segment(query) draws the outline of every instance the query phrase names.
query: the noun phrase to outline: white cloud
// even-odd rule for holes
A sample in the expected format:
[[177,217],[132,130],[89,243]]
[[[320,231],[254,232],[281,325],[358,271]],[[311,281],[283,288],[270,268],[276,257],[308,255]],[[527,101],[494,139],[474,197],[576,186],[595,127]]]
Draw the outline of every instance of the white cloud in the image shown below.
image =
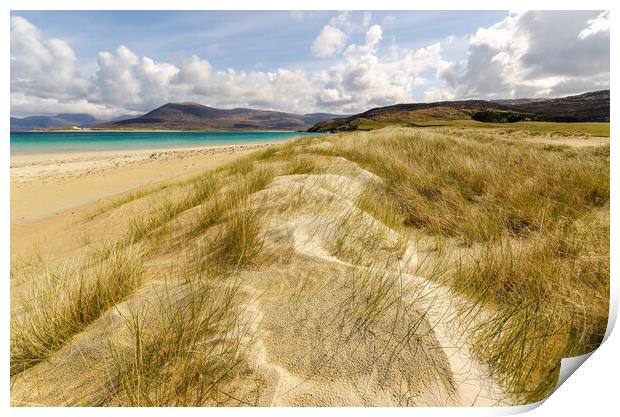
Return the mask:
[[324,26],[311,46],[311,51],[314,56],[322,58],[331,57],[343,51],[347,45],[347,41],[355,34],[366,34],[367,36],[376,37],[373,43],[378,43],[382,35],[381,26],[375,25],[373,30],[368,29],[372,20],[372,15],[369,11],[359,15],[354,15],[348,11],[344,11],[331,18],[328,24]]
[[335,111],[354,112],[372,107],[411,101],[413,88],[427,82],[421,75],[428,70],[436,70],[448,64],[441,58],[441,47],[438,43],[416,50],[392,48],[388,56],[380,56],[378,52],[380,42],[382,38],[382,28],[378,25],[373,25],[367,30],[364,44],[352,44],[347,47],[341,59],[317,75],[322,87],[317,99],[320,108]]
[[98,53],[98,70],[91,81],[90,96],[91,101],[121,107],[128,110],[137,110],[159,105],[170,98],[169,89],[170,80],[180,71],[175,66],[167,63],[159,63],[148,57],[141,58],[125,46],[120,46],[115,53],[103,52]]
[[330,25],[325,25],[312,45],[311,50],[313,54],[318,57],[329,57],[342,51],[346,45],[347,35],[340,29]]
[[102,104],[96,104],[84,99],[77,98],[69,100],[39,97],[18,92],[12,92],[10,97],[11,105],[11,116],[23,117],[35,114],[55,115],[61,113],[88,113],[96,117],[104,119],[126,114],[133,114],[137,112],[121,111],[118,107],[112,106],[112,107]]
[[94,99],[116,104],[127,103],[135,103],[139,102],[140,85],[133,72],[134,67],[139,63],[139,58],[125,46],[120,46],[115,53],[105,52],[99,52],[97,59],[99,68],[94,78],[95,88],[93,95]]
[[[193,101],[216,107],[251,107],[302,113],[321,111],[352,113],[379,106],[412,101],[414,93],[429,101],[471,98],[500,98],[520,96],[564,95],[609,87],[609,14],[605,12],[515,12],[493,26],[478,29],[468,40],[446,36],[443,40],[418,49],[403,48],[391,41],[385,46],[383,27],[377,24],[371,25],[371,16],[367,14],[357,21],[349,13],[339,13],[324,26],[311,48],[314,55],[332,59],[322,67],[312,71],[297,69],[254,70],[216,69],[208,59],[193,55],[179,66],[142,56],[122,45],[113,52],[100,52],[97,56],[97,68],[90,77],[84,77],[76,71],[76,56],[70,45],[59,39],[45,39],[36,27],[21,17],[11,16],[11,112],[15,115],[67,112],[87,112],[100,117],[147,111],[170,101]],[[448,61],[442,56],[443,46],[468,51],[462,61]],[[347,41],[354,38],[363,40],[357,43]]]
[[370,27],[366,34],[366,43],[369,47],[374,48],[378,45],[382,38],[382,30],[380,26],[378,25],[372,25],[374,26]]
[[[36,68],[30,79],[39,83],[46,79],[45,74],[50,72],[50,67],[63,67],[64,71],[51,71],[57,76],[69,74],[76,76],[74,69],[75,56],[69,45],[59,40],[43,40],[38,30],[24,19],[17,19],[17,25],[11,34],[12,43],[30,54],[12,54],[12,68],[17,80],[12,80],[12,87],[24,86],[11,96],[12,113],[24,113],[29,106],[33,112],[55,113],[59,111],[85,111],[102,116],[149,110],[168,101],[193,101],[217,107],[254,107],[302,113],[318,111],[353,112],[362,111],[370,107],[411,100],[412,87],[424,85],[427,80],[420,75],[429,68],[437,70],[448,64],[440,58],[440,44],[435,44],[416,50],[392,48],[387,56],[379,55],[383,33],[379,25],[370,25],[370,14],[364,15],[363,22],[366,26],[363,44],[348,44],[346,31],[351,31],[355,26],[346,12],[335,16],[323,29],[313,47],[316,54],[330,54],[334,60],[323,69],[308,73],[300,69],[279,69],[272,71],[239,71],[234,69],[216,70],[207,59],[196,56],[189,57],[180,67],[139,55],[125,46],[120,46],[115,52],[100,52],[97,56],[97,70],[88,80],[77,77],[80,89],[49,89],[57,95],[50,97],[41,93],[41,89],[16,81]],[[21,46],[30,43],[28,49]],[[66,81],[71,86],[69,76]]]
[[530,11],[522,13],[514,13],[489,28],[479,28],[469,41],[467,66],[463,68],[455,64],[444,69],[439,75],[446,81],[446,87],[429,92],[428,97],[485,98],[522,97],[575,94],[585,91],[609,87],[609,43],[608,14],[584,11]]
[[174,83],[186,84],[207,85],[211,77],[212,69],[210,63],[206,60],[201,60],[198,56],[194,55],[187,61],[186,61],[181,69],[173,80]]
[[40,96],[50,98],[60,98],[84,93],[88,83],[77,74],[75,68],[76,55],[70,46],[62,40],[53,38],[44,40],[37,28],[25,19],[18,16],[11,16],[11,92],[23,92],[36,90]]
[[455,100],[456,98],[452,90],[446,88],[436,87],[432,88],[426,89],[424,96],[424,100],[427,102],[433,102],[448,101]]
[[587,27],[582,30],[577,37],[582,40],[594,35],[601,33],[609,33],[610,29],[610,16],[609,11],[604,11],[596,17],[587,21]]

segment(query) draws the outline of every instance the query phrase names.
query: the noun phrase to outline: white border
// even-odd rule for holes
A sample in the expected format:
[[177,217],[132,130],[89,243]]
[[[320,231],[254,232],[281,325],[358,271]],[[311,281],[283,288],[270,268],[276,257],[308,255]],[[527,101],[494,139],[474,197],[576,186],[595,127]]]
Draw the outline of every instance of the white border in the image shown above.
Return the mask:
[[[10,47],[8,18],[10,10],[137,10],[145,9],[158,10],[197,10],[201,9],[222,10],[306,10],[397,10],[401,9],[424,10],[461,10],[465,6],[470,10],[546,9],[557,10],[570,8],[577,9],[610,9],[613,23],[618,12],[611,1],[591,1],[572,4],[565,1],[527,0],[516,2],[502,2],[482,0],[464,2],[439,0],[428,2],[419,2],[388,0],[376,1],[361,0],[355,1],[301,0],[294,3],[282,0],[264,0],[259,3],[240,0],[228,0],[224,2],[181,0],[170,1],[160,0],[138,1],[132,0],[56,0],[52,2],[41,0],[4,0],[1,7],[5,9],[3,19],[7,24],[2,26],[2,73],[4,81],[1,87],[4,99],[2,103],[3,116],[0,121],[2,136],[2,179],[0,185],[3,198],[1,231],[3,244],[0,253],[0,261],[4,274],[1,282],[3,299],[1,331],[0,357],[4,358],[0,370],[3,376],[0,405],[2,415],[29,415],[42,413],[61,416],[88,414],[106,416],[116,413],[153,416],[174,414],[201,415],[206,413],[220,415],[239,415],[249,413],[266,416],[298,414],[302,415],[352,413],[362,416],[387,413],[393,415],[438,415],[459,416],[482,415],[504,415],[522,411],[526,409],[432,408],[362,408],[348,409],[324,408],[320,409],[308,408],[289,409],[285,408],[221,409],[113,409],[106,408],[76,409],[59,408],[27,409],[9,408],[9,283],[10,211],[9,207],[10,159],[9,143],[10,89],[9,64]],[[616,376],[619,370],[620,337],[616,331],[611,333],[601,347],[545,402],[530,413],[535,416],[560,415],[611,415],[611,410],[618,411],[618,385]],[[619,295],[616,263],[612,262],[611,268],[612,284],[612,310],[610,317],[616,318]],[[618,226],[613,215],[611,221],[611,258],[618,259]],[[616,31],[612,28],[611,47],[611,74],[618,68],[616,51],[618,46]],[[618,168],[611,164],[611,184],[612,188],[611,205],[613,214],[616,205],[616,195]],[[614,93],[612,96],[611,119],[617,122],[619,116]],[[612,143],[618,136],[618,125],[612,121],[611,130]],[[616,146],[612,145],[612,161],[616,161]]]

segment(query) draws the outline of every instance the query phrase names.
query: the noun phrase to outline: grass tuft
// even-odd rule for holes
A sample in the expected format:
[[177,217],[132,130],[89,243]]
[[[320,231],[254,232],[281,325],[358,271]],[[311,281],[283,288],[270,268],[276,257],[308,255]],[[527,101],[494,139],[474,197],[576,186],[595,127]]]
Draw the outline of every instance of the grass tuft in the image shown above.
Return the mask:
[[241,370],[247,349],[252,343],[251,334],[252,318],[243,318],[247,313],[239,297],[238,285],[215,285],[213,280],[192,280],[173,291],[166,290],[159,299],[154,313],[148,315],[140,310],[134,310],[124,319],[133,341],[128,349],[122,349],[110,342],[109,346],[112,356],[114,386],[118,387],[115,397],[118,406],[191,406],[220,405],[228,392],[235,391],[228,385]]
[[110,308],[124,299],[139,286],[143,278],[145,255],[144,250],[136,246],[121,248],[117,247],[107,255],[106,260],[91,268],[80,264],[53,272],[49,272],[33,291],[32,297],[23,307],[23,313],[13,319],[11,325],[11,375],[21,372],[46,359],[61,348],[76,334],[80,332]]

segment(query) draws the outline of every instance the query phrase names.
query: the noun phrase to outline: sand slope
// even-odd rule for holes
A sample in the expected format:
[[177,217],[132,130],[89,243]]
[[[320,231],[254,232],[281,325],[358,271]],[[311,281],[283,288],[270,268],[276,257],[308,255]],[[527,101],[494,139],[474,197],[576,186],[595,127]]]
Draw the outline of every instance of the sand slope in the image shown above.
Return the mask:
[[[473,353],[464,328],[457,325],[458,306],[465,302],[449,290],[424,276],[422,256],[412,243],[403,243],[401,236],[359,208],[356,203],[365,186],[380,179],[343,158],[324,158],[323,163],[331,168],[326,173],[278,176],[263,190],[252,195],[251,200],[261,210],[264,235],[262,260],[242,271],[233,281],[239,283],[240,325],[248,344],[241,372],[228,385],[227,396],[219,404],[279,406],[412,406],[484,406],[510,403],[510,399]],[[115,405],[118,387],[107,347],[111,341],[130,349],[131,337],[126,325],[126,317],[139,305],[147,316],[164,291],[182,297],[187,290],[175,268],[184,250],[172,244],[146,263],[151,279],[128,299],[108,311],[48,359],[14,377],[11,396],[13,405]],[[129,212],[149,206],[146,198],[120,207],[93,219],[64,224],[61,235],[75,238],[85,227],[100,235],[122,227],[120,220]],[[58,187],[91,187],[98,182],[110,184],[128,174],[115,170],[61,183]],[[171,241],[186,239],[191,228],[192,208],[173,222]],[[60,250],[58,243],[46,242],[44,250],[65,259],[80,252],[80,245],[74,243],[71,249]],[[355,243],[369,237],[374,243],[371,247]],[[338,251],[338,242],[346,240],[347,251]],[[160,170],[162,165],[148,165],[139,169]],[[220,162],[201,163],[196,159],[198,169]],[[21,278],[21,287],[28,287],[28,278]],[[15,210],[23,208],[16,195]],[[14,290],[15,297],[27,292]],[[75,215],[83,215],[83,210],[75,209]],[[30,195],[34,188],[22,191]]]

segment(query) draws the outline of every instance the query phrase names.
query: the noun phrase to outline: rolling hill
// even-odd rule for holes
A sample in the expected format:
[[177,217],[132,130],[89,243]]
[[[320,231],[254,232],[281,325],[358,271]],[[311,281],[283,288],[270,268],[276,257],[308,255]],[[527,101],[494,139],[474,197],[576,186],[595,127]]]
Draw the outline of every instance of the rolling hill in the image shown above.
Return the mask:
[[351,116],[345,116],[327,113],[315,113],[300,115],[291,113],[243,108],[221,109],[194,103],[168,103],[141,116],[103,122],[88,114],[60,114],[53,116],[32,116],[24,118],[11,118],[11,132],[76,126],[94,129],[119,130],[227,130],[237,131],[252,130],[306,130],[319,132],[336,131],[367,130],[391,124],[433,124],[448,120],[475,120],[483,122],[553,121],[558,122],[610,122],[610,89],[578,95],[551,99],[529,98],[495,100],[489,101],[479,100],[448,101],[428,103],[408,103],[376,108]]
[[372,109],[365,112],[347,117],[327,120],[318,123],[311,127],[308,131],[338,131],[365,130],[392,124],[412,124],[421,123],[425,124],[448,120],[465,120],[470,119],[486,122],[512,122],[528,120],[541,121],[576,122],[609,122],[610,116],[609,98],[610,94],[609,90],[603,90],[569,97],[550,99],[515,99],[487,101],[483,100],[448,101],[428,103],[417,103],[399,104]]
[[548,99],[531,99],[497,100],[494,103],[505,105],[517,110],[528,113],[547,116],[555,121],[578,122],[610,122],[610,90],[602,90],[568,97]]
[[39,129],[56,128],[66,126],[77,126],[82,127],[89,126],[99,121],[96,118],[89,114],[81,113],[63,113],[52,116],[31,116],[22,118],[12,117],[10,119],[10,131],[12,132],[29,131]]
[[333,114],[323,113],[315,113],[303,115],[282,112],[251,109],[246,108],[220,109],[194,103],[168,103],[139,117],[114,122],[95,125],[95,129],[116,129],[120,130],[131,129],[163,129],[188,130],[305,130],[315,124],[338,116]]

